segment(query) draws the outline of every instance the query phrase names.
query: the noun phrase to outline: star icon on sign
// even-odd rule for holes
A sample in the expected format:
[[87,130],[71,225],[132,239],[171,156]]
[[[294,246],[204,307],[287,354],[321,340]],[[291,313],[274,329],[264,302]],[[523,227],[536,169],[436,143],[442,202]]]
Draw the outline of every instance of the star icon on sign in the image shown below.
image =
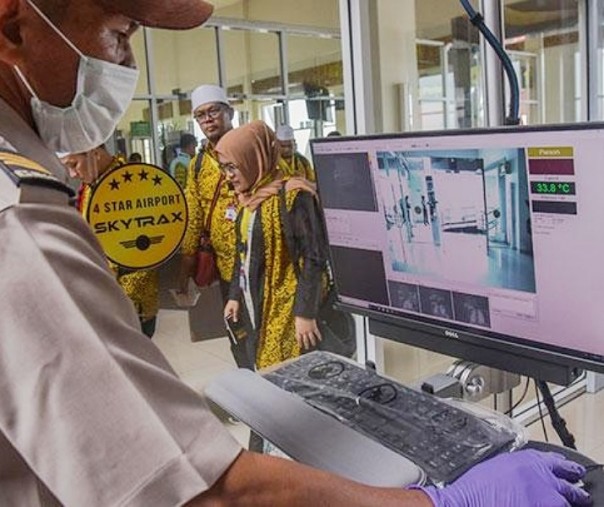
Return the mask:
[[140,178],[140,181],[147,180],[148,178],[148,172],[144,171],[146,170],[141,170],[138,174]]
[[115,179],[114,179],[108,184],[110,184],[111,190],[119,190],[119,187],[120,183]]
[[161,185],[162,178],[158,175],[153,178],[154,186]]
[[126,171],[123,175],[124,181],[127,182],[132,182],[132,180],[133,174],[128,171]]

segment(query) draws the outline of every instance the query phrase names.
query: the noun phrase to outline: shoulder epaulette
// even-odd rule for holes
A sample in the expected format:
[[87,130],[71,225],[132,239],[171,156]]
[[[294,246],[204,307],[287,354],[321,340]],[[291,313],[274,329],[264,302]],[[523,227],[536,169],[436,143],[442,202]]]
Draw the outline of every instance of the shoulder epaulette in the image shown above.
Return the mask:
[[[71,197],[76,193],[68,185],[62,182],[40,164],[18,153],[6,150],[0,150],[0,175],[4,176],[1,183],[2,187],[11,187],[10,183],[13,184],[12,188],[0,188],[0,210],[17,203],[22,202],[24,193],[23,188],[41,187],[51,189],[66,194],[66,197]],[[52,201],[55,198],[49,196]]]
[[49,171],[38,163],[20,154],[5,150],[0,150],[0,170],[3,170],[15,184],[17,187],[26,184],[48,187],[63,191],[73,197],[74,191],[66,184],[62,182]]

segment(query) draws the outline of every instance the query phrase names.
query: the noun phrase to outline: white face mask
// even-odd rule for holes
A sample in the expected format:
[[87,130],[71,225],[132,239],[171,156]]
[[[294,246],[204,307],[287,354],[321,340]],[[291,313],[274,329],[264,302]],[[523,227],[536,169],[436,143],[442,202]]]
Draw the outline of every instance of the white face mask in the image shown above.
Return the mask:
[[79,51],[38,8],[35,4],[28,0],[30,5],[80,57],[75,95],[70,106],[64,108],[55,106],[39,99],[37,95],[20,70],[15,66],[15,70],[32,95],[31,104],[33,116],[41,138],[52,151],[67,153],[81,153],[97,147],[104,143],[112,134],[133,98],[139,74],[137,70],[86,56]]

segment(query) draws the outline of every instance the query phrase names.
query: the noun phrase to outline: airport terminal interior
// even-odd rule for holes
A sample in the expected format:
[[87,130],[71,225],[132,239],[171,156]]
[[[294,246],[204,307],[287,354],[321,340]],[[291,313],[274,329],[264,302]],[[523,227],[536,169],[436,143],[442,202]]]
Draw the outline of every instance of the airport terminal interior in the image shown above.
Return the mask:
[[[299,151],[312,160],[311,141],[323,139],[335,130],[347,136],[404,134],[477,128],[497,128],[504,124],[511,91],[494,54],[457,0],[213,0],[216,14],[201,28],[181,33],[144,28],[133,38],[141,73],[135,99],[110,144],[114,151],[142,153],[144,162],[168,168],[183,133],[191,133],[201,142],[203,135],[191,116],[191,90],[205,82],[224,87],[235,110],[235,126],[260,118],[273,127],[284,124],[292,125]],[[388,307],[424,314],[482,328],[505,326],[488,315],[502,315],[521,299],[527,309],[542,286],[533,240],[533,232],[546,231],[549,225],[530,221],[528,173],[538,166],[519,144],[467,142],[465,148],[443,143],[441,147],[421,150],[387,145],[375,148],[375,197],[375,223],[383,228],[391,297]],[[472,2],[495,32],[509,56],[519,84],[519,123],[539,127],[604,121],[604,0],[476,0]],[[226,336],[194,341],[188,311],[166,304],[160,311],[154,340],[183,379],[199,392],[217,375],[235,367]],[[368,333],[364,318],[358,316],[358,361],[375,363],[377,371],[410,386],[448,370],[457,358]],[[599,429],[599,415],[604,412],[603,375],[583,372],[565,386],[550,385],[561,414],[576,439],[578,449],[598,463],[604,462],[604,435]],[[532,382],[524,374],[507,391],[479,400],[482,405],[501,410],[514,406],[513,415],[533,440],[561,443]],[[494,290],[488,302],[479,290],[460,295],[447,307],[441,303],[443,292],[418,289],[408,276],[446,277]],[[219,411],[224,423],[245,446],[248,442],[249,428]],[[327,215],[328,231],[338,233],[336,223],[345,204],[335,203]],[[346,302],[354,306],[361,300],[353,294]],[[330,185],[319,176],[319,189]],[[330,143],[318,144],[318,148],[327,150]],[[345,191],[333,198],[345,199]]]

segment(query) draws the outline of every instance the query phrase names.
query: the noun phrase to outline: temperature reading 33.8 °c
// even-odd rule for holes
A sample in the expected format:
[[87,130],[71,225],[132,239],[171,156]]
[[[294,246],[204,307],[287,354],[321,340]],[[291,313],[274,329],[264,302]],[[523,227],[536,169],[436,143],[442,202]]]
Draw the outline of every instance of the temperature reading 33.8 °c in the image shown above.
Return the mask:
[[531,181],[531,194],[560,195],[575,195],[575,182],[543,181]]

